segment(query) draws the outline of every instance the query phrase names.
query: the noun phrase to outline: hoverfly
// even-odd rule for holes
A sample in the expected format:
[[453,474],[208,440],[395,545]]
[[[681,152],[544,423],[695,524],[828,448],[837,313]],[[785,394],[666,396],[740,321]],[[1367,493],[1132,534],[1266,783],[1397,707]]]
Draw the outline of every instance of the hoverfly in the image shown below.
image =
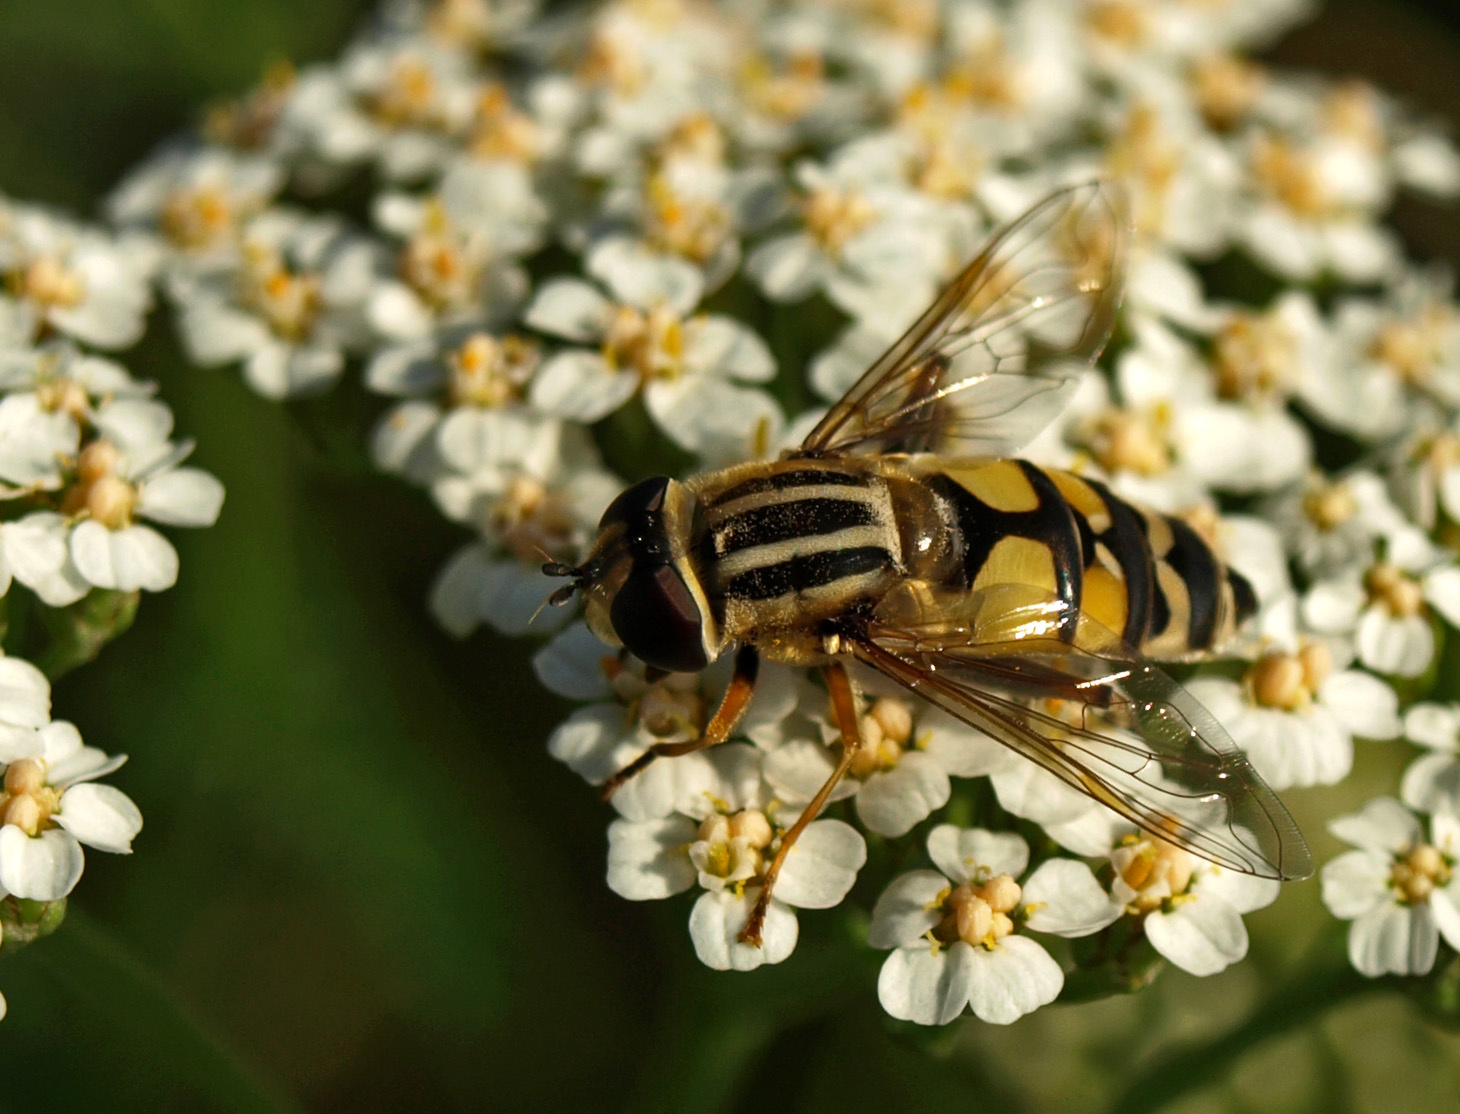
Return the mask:
[[1055,416],[1111,335],[1121,295],[1127,220],[1116,187],[1097,181],[1056,191],[1000,230],[909,330],[865,373],[798,447],[774,461],[745,463],[680,481],[660,476],[632,485],[610,504],[584,563],[544,565],[545,573],[573,578],[551,598],[560,604],[581,590],[592,631],[659,670],[694,673],[735,647],[734,675],[701,740],[656,746],[605,783],[606,796],[658,756],[679,755],[726,741],[750,702],[760,659],[823,669],[843,748],[837,768],[782,838],[741,939],[754,945],[786,853],[847,772],[860,745],[857,708],[845,663],[861,662],[1016,751],[1138,826],[1202,858],[1244,873],[1290,880],[1311,875],[1310,852],[1288,812],[1211,715],[1152,662],[1211,657],[1257,607],[1253,588],[1180,519],[1131,505],[1094,479],[1017,460],[1013,454]]

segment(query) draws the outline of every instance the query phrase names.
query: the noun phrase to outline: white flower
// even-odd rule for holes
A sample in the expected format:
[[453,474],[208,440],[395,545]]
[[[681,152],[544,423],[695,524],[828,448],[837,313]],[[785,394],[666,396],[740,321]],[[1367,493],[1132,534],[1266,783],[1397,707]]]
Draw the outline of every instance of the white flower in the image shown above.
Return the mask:
[[1460,802],[1460,704],[1416,703],[1404,715],[1403,728],[1405,737],[1429,751],[1415,759],[1405,771],[1401,784],[1401,799],[1415,811],[1428,813],[1449,809],[1453,811]]
[[[164,405],[147,400],[123,400],[104,405],[94,417],[98,438],[85,446],[77,457],[74,477],[62,497],[61,510],[73,523],[67,541],[73,566],[83,579],[78,598],[88,584],[121,591],[161,591],[174,585],[178,571],[178,553],[160,533],[137,520],[146,519],[166,526],[205,527],[215,523],[225,494],[221,483],[207,471],[179,466],[192,449],[191,443],[175,444],[169,441],[173,417]],[[35,523],[44,530],[54,527],[50,519]]]
[[119,226],[143,230],[157,237],[170,255],[166,264],[181,271],[237,266],[244,224],[268,207],[283,185],[284,169],[272,159],[256,154],[243,154],[207,145],[167,148],[130,171],[107,200],[108,217]]
[[1460,569],[1451,561],[1437,561],[1425,542],[1423,548],[1393,547],[1393,560],[1374,562],[1361,576],[1351,575],[1317,583],[1303,599],[1303,617],[1313,630],[1320,634],[1353,637],[1360,663],[1379,673],[1408,677],[1420,675],[1429,665],[1436,651],[1432,615],[1436,612],[1453,626],[1460,625]]
[[[991,742],[981,732],[925,705],[915,708],[905,697],[884,695],[876,697],[858,718],[862,744],[846,777],[835,789],[832,800],[855,796],[858,818],[867,830],[889,837],[902,836],[949,801],[952,776],[978,776],[989,772]],[[793,739],[776,748],[767,757],[765,777],[788,803],[803,804],[811,799],[835,769],[840,734],[825,714],[818,717],[822,739]],[[863,689],[889,689],[888,684],[864,684]]]
[[492,326],[508,319],[527,293],[528,280],[518,260],[541,246],[545,211],[525,170],[516,164],[456,162],[431,194],[422,197],[389,192],[376,199],[375,223],[402,242],[395,269],[399,277],[383,281],[371,290],[366,311],[373,329],[392,341],[423,339],[437,326]]
[[429,488],[450,468],[443,445],[486,444],[511,438],[511,432],[498,429],[504,410],[520,408],[528,382],[539,364],[538,346],[515,335],[498,336],[478,331],[449,330],[439,337],[390,346],[378,351],[366,367],[364,381],[370,390],[407,399],[383,415],[373,433],[371,451],[377,467]]
[[97,347],[111,349],[128,347],[141,336],[151,301],[149,281],[152,258],[139,244],[124,243],[38,207],[17,205],[0,198],[0,274],[6,294],[0,294],[0,310],[12,297],[18,319],[27,321],[25,341],[46,327]]
[[127,853],[143,822],[133,801],[113,787],[93,784],[122,765],[126,757],[109,758],[97,749],[83,746],[79,732],[69,723],[57,721],[40,728],[41,752],[36,756],[12,760],[5,768],[0,814],[0,888],[19,897],[43,901],[59,900],[69,893],[81,875],[84,860],[82,844],[113,853]]
[[1242,915],[1270,905],[1278,895],[1280,883],[1274,879],[1260,878],[1222,868],[1144,833],[1122,836],[1108,853],[1116,872],[1111,895],[1132,916],[1140,918],[1146,936],[1159,954],[1182,969],[1199,976],[1214,975],[1247,955],[1248,938]]
[[1382,479],[1376,473],[1359,469],[1333,479],[1315,470],[1309,473],[1305,481],[1271,497],[1264,505],[1264,516],[1277,526],[1290,554],[1307,576],[1323,579],[1339,579],[1361,572],[1373,559],[1376,542],[1382,538],[1412,536],[1419,533],[1389,497]]
[[1460,881],[1453,868],[1460,849],[1460,820],[1446,812],[1432,815],[1428,842],[1419,819],[1397,800],[1382,796],[1369,802],[1362,811],[1331,821],[1329,831],[1358,848],[1329,861],[1321,871],[1323,902],[1338,919],[1351,920],[1348,949],[1352,965],[1365,976],[1425,974],[1433,967],[1441,935],[1451,947],[1460,948]]
[[677,816],[639,821],[620,819],[610,824],[608,883],[617,893],[632,900],[658,899],[688,889],[697,882],[704,891],[689,917],[691,936],[700,960],[712,968],[744,970],[785,959],[794,947],[799,932],[793,908],[831,908],[848,893],[866,856],[864,840],[852,827],[834,819],[809,823],[786,856],[767,912],[760,948],[738,940],[761,889],[754,882],[763,876],[784,834],[768,819],[759,774],[761,754],[749,744],[725,744],[703,755],[709,775],[698,794],[683,800]]
[[1335,671],[1332,652],[1324,642],[1307,642],[1294,653],[1270,650],[1239,681],[1216,677],[1197,677],[1186,687],[1229,731],[1266,782],[1278,791],[1293,786],[1332,785],[1346,777],[1352,765],[1354,735],[1372,739],[1390,739],[1399,733],[1398,700],[1392,688],[1376,677],[1357,670]]
[[700,298],[701,282],[697,270],[682,261],[645,253],[627,240],[606,241],[589,259],[588,268],[608,286],[613,302],[590,284],[576,279],[554,279],[539,289],[524,317],[529,326],[573,341],[598,344],[598,349],[568,348],[547,359],[532,385],[531,402],[542,410],[573,421],[593,422],[617,409],[642,387],[645,406],[664,432],[680,446],[692,451],[713,452],[718,442],[746,438],[760,423],[780,418],[775,402],[758,390],[736,384],[765,382],[776,374],[767,345],[750,329],[725,315],[689,314]]
[[1005,1025],[1055,999],[1063,986],[1063,971],[1042,947],[1019,931],[1025,929],[1065,936],[1086,936],[1110,924],[1120,914],[1085,864],[1065,859],[1049,859],[1019,884],[1029,861],[1028,847],[1018,835],[940,825],[929,834],[927,847],[937,871],[919,870],[894,879],[875,906],[867,940],[874,947],[895,949],[885,962],[878,980],[879,1000],[891,1016],[927,1025],[947,1024],[968,1008],[984,1021]]
[[246,225],[238,270],[199,275],[174,284],[182,336],[192,358],[204,366],[243,361],[245,381],[258,393],[275,399],[327,390],[343,372],[345,356],[365,342],[364,302],[375,285],[378,260],[373,245],[348,233],[337,220],[276,209],[267,211]]

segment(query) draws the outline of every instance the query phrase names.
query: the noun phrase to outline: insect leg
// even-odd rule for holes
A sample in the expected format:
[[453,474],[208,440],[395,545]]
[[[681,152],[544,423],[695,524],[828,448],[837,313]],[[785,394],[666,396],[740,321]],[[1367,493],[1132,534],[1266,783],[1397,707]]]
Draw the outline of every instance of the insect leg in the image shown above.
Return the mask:
[[754,647],[747,644],[738,649],[734,662],[734,671],[718,708],[699,739],[689,742],[656,744],[607,780],[601,790],[603,799],[608,800],[618,788],[649,765],[658,757],[675,757],[717,745],[726,741],[749,706],[758,672],[759,656]]
[[740,941],[757,947],[761,945],[761,933],[775,881],[788,853],[805,828],[816,818],[837,785],[847,773],[862,744],[855,698],[846,670],[840,663],[834,662],[823,669],[841,737],[842,755],[837,767],[791,827],[782,835],[779,849],[765,872],[760,894],[744,929],[739,936]]

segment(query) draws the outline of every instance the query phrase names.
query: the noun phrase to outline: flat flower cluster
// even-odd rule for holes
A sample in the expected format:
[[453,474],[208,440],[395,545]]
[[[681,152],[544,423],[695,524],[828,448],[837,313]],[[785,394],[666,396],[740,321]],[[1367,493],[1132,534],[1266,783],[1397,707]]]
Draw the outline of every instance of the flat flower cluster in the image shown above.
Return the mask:
[[[270,399],[325,391],[349,373],[383,399],[369,446],[377,467],[425,490],[466,539],[438,576],[429,605],[448,631],[552,632],[567,609],[544,611],[543,560],[577,561],[622,479],[770,457],[797,440],[969,258],[989,231],[1059,185],[1104,176],[1129,196],[1134,229],[1117,340],[1027,456],[1101,480],[1129,499],[1182,517],[1256,587],[1260,608],[1225,668],[1200,670],[1190,685],[1274,788],[1336,784],[1351,772],[1355,741],[1408,737],[1424,746],[1401,791],[1334,829],[1361,848],[1324,871],[1324,896],[1336,916],[1354,919],[1354,963],[1366,973],[1429,970],[1440,938],[1457,946],[1451,815],[1460,811],[1460,710],[1413,702],[1436,685],[1436,663],[1460,616],[1460,317],[1447,276],[1410,263],[1383,217],[1398,190],[1460,195],[1460,156],[1446,138],[1375,87],[1272,70],[1249,56],[1309,11],[1303,0],[954,0],[718,6],[683,0],[619,0],[548,20],[527,0],[394,3],[332,63],[281,69],[134,170],[110,199],[116,233],[140,247],[197,363],[232,366]],[[1276,899],[1278,885],[1221,870],[1129,825],[974,730],[860,677],[864,748],[828,808],[787,855],[759,950],[737,940],[768,863],[835,761],[826,692],[806,676],[769,667],[732,744],[654,763],[613,796],[608,885],[633,901],[697,891],[689,922],[696,953],[711,967],[744,969],[790,956],[802,911],[841,905],[876,842],[927,853],[928,866],[889,880],[871,912],[870,946],[889,950],[878,993],[892,1015],[934,1025],[965,1012],[1006,1024],[1060,994],[1071,949],[1041,939],[1118,932],[1199,976],[1221,971],[1247,952],[1243,915]],[[602,646],[577,622],[563,626],[535,659],[546,687],[582,705],[552,734],[550,753],[596,785],[656,744],[694,741],[705,727],[726,675],[660,676]],[[159,479],[101,413],[146,405],[115,386],[84,426],[119,454],[103,471],[128,483],[139,515]],[[333,189],[367,183],[366,225],[335,213]],[[144,279],[91,314],[120,334],[123,305],[146,304]],[[67,281],[43,270],[35,320],[66,299]],[[71,539],[77,570],[101,570],[99,542]],[[111,580],[127,566],[112,537]]]
[[[48,208],[0,199],[0,593],[10,629],[49,631],[51,644],[26,645],[53,676],[89,658],[129,620],[140,592],[169,589],[178,577],[178,554],[158,527],[211,525],[222,507],[223,487],[212,475],[184,464],[194,444],[174,437],[173,416],[150,383],[136,378],[110,355],[140,339],[152,301],[157,254],[143,241],[84,224]],[[121,791],[97,783],[124,762],[84,745],[74,724],[51,720],[49,679],[38,665],[0,651],[0,926],[6,945],[19,945],[55,927],[83,868],[82,845],[124,854],[141,827],[140,811]],[[21,622],[38,608],[52,613],[39,622]]]

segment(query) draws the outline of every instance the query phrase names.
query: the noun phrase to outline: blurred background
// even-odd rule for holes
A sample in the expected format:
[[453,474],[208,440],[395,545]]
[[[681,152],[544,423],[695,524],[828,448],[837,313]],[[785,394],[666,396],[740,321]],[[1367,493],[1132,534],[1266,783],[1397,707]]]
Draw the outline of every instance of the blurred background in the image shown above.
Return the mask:
[[[183,558],[180,586],[144,603],[133,631],[55,687],[55,715],[76,721],[88,743],[132,756],[115,782],[140,804],[147,822],[130,860],[93,853],[63,931],[0,964],[10,1015],[0,1028],[0,1109],[132,1111],[606,1110],[610,1111],[903,1110],[947,1101],[1005,1113],[1084,1110],[1406,1112],[1453,1110],[1460,1101],[1460,1035],[1436,1024],[1400,991],[1355,992],[1352,978],[1289,992],[1283,980],[1304,965],[1342,967],[1342,928],[1320,907],[1317,882],[1290,887],[1277,905],[1251,917],[1252,958],[1221,976],[1201,981],[1171,970],[1143,995],[1046,1009],[1005,1030],[967,1019],[938,1034],[912,1033],[885,1020],[873,991],[880,957],[834,938],[813,913],[793,962],[747,975],[715,974],[696,964],[685,928],[689,901],[632,906],[603,884],[606,806],[543,750],[548,730],[565,712],[531,677],[528,648],[482,633],[459,645],[436,630],[423,607],[429,579],[459,538],[418,492],[371,473],[362,448],[369,415],[364,400],[272,406],[226,374],[185,370],[160,315],[150,338],[126,358],[137,375],[158,380],[201,464],[225,480],[229,496],[217,528],[174,536]],[[130,165],[209,102],[249,87],[271,61],[332,58],[367,7],[353,0],[0,0],[0,192],[96,216],[100,198]],[[1425,3],[1336,2],[1274,52],[1277,63],[1366,77],[1460,127],[1460,12],[1450,0]],[[1322,860],[1337,849],[1320,822],[1396,784],[1403,747],[1368,744],[1343,787],[1289,795]],[[1415,255],[1460,263],[1460,214],[1408,201],[1395,216]]]

